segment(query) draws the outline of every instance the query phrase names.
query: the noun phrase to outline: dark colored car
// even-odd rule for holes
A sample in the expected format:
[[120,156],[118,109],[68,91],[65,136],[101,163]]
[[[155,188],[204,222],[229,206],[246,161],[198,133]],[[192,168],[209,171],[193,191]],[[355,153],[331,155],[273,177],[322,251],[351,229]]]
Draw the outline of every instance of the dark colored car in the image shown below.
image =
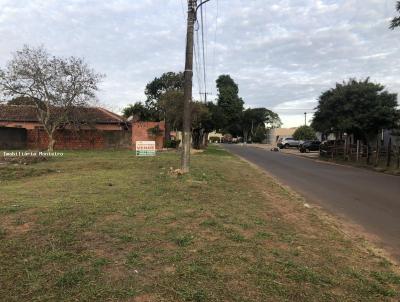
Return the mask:
[[303,153],[313,151],[319,151],[320,149],[321,142],[316,140],[314,141],[306,141],[302,144],[300,145],[299,149],[301,153]]

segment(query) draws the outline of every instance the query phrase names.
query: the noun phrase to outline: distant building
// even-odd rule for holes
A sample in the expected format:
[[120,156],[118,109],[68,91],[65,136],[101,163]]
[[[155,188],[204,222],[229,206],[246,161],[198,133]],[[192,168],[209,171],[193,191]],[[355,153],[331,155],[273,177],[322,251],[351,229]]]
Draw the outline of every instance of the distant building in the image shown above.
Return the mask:
[[279,139],[281,138],[285,138],[292,137],[294,133],[297,129],[297,127],[294,127],[290,128],[278,128],[270,129],[268,130],[266,143],[268,144],[272,144],[272,145],[276,144]]
[[208,141],[211,142],[216,142],[221,143],[223,140],[224,135],[215,131],[214,131],[208,134]]

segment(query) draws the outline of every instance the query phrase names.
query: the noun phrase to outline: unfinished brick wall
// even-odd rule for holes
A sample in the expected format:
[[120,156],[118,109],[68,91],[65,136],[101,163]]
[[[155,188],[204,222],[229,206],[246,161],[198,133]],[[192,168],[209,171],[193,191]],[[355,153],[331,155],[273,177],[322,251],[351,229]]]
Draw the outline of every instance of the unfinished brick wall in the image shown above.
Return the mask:
[[[60,130],[56,132],[55,139],[56,140],[55,147],[56,150],[86,150],[97,149],[120,148],[129,148],[131,144],[131,131],[109,131],[87,130],[76,131],[66,130]],[[47,149],[49,140],[47,133],[42,129],[33,129],[27,131],[27,148],[32,149],[43,150]]]
[[[132,146],[135,150],[136,145],[136,141],[155,141],[156,143],[156,147],[157,151],[162,149],[164,145],[164,141],[165,123],[163,122],[134,122],[132,125]],[[161,131],[161,134],[155,137],[149,134],[149,129],[156,127],[158,125]]]

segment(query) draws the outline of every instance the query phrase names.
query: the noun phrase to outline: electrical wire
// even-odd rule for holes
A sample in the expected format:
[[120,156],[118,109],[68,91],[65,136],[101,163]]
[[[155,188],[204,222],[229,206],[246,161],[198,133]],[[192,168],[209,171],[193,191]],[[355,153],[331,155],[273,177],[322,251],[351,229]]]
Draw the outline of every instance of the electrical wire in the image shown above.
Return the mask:
[[[216,73],[216,51],[217,39],[218,27],[219,9],[219,0],[216,0],[216,13],[215,24],[214,41],[212,59],[212,69],[214,76]],[[215,87],[213,85],[212,92],[214,95],[214,91]]]
[[206,96],[207,92],[207,83],[206,64],[206,60],[205,43],[205,39],[204,28],[205,20],[203,12],[203,6],[200,7],[201,21],[200,28],[201,28],[202,56],[203,69],[204,93],[205,94],[204,97],[205,101],[207,98]]
[[199,55],[200,55],[198,50],[199,48],[198,46],[199,44],[198,29],[195,31],[196,37],[194,45],[194,56],[195,66],[196,76],[198,83],[198,91],[201,103],[202,101],[202,96],[201,92],[202,88],[200,77],[201,69],[199,65]]
[[182,12],[183,17],[185,22],[186,22],[187,18],[185,11],[184,4],[183,5],[183,0],[180,0],[180,1]]

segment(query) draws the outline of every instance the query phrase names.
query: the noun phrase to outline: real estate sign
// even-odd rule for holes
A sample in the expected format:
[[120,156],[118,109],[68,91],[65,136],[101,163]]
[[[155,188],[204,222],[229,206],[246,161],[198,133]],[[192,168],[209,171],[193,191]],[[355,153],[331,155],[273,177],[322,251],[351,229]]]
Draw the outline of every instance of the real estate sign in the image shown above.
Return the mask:
[[155,156],[156,154],[156,146],[155,141],[136,141],[136,156]]

